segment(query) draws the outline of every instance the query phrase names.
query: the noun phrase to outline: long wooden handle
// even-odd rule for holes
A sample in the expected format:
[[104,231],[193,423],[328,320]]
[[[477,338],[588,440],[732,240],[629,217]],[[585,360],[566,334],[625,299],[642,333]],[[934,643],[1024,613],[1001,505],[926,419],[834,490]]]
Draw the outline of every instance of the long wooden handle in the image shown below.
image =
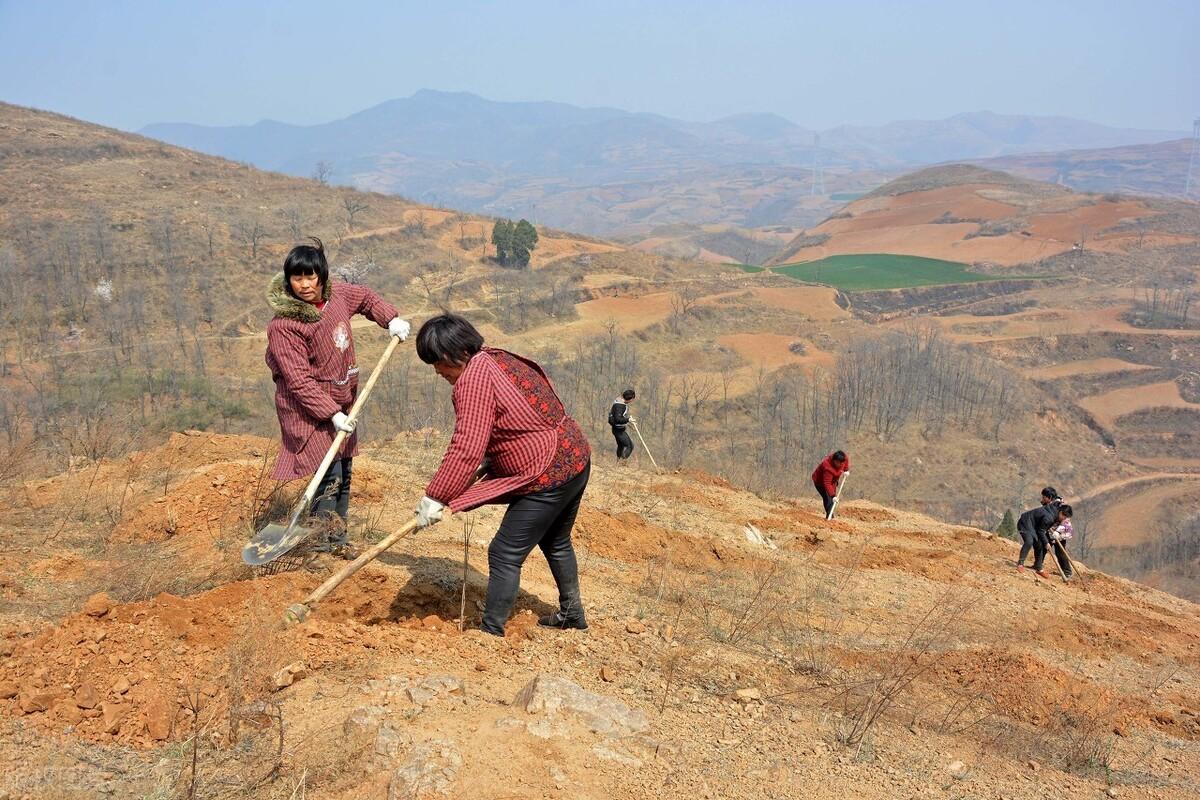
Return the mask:
[[[297,516],[313,501],[317,489],[349,433],[338,430],[331,445],[305,490]],[[389,335],[390,341],[366,382],[358,393],[348,415],[348,421],[355,421],[367,398],[399,342],[398,338]]]
[[839,478],[832,505],[826,519],[831,520],[833,519],[838,505],[839,504],[845,481],[848,474],[848,471],[842,473]]
[[417,516],[359,555],[356,559],[342,567],[339,571],[329,578],[308,597],[304,600],[304,604],[310,607],[315,605],[321,601],[339,585],[368,563],[373,560],[400,540],[417,530],[418,524]]
[[632,422],[635,432],[652,463],[656,471],[660,470],[644,439],[636,422]]

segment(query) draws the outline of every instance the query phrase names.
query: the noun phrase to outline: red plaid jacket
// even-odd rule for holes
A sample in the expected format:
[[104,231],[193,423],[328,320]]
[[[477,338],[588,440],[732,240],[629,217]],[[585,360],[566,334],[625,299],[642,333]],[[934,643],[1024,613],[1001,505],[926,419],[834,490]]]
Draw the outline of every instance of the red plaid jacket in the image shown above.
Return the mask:
[[[492,502],[504,502],[504,498],[560,487],[580,473],[590,460],[590,447],[579,425],[568,415],[545,373],[537,363],[500,349],[486,348],[472,357],[453,387],[452,398],[457,419],[451,441],[439,468],[426,489],[426,494],[458,513]],[[487,478],[471,486],[472,475],[486,455],[489,463]]]
[[[326,282],[325,306],[321,309],[287,294],[283,289],[283,273],[278,273],[272,281],[268,299],[277,316],[268,324],[266,360],[276,386],[275,402],[282,436],[282,447],[270,477],[278,481],[311,476],[331,445],[336,433],[329,419],[336,413],[349,411],[357,394],[358,373],[350,321],[353,314],[363,314],[384,328],[398,313],[395,308],[365,286]],[[348,457],[357,454],[357,433],[348,436],[337,457]]]

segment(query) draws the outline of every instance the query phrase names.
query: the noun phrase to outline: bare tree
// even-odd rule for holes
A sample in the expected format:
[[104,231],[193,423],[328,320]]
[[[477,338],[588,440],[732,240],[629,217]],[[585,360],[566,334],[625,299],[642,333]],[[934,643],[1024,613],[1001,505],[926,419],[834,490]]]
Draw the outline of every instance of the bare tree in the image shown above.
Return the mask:
[[260,221],[256,219],[254,220],[236,222],[230,230],[234,238],[241,243],[250,247],[252,260],[257,260],[258,247],[267,237],[267,231]]
[[300,209],[295,206],[290,206],[280,210],[280,214],[286,226],[294,241],[300,241],[303,237],[303,218]]
[[312,178],[322,185],[328,185],[328,183],[333,171],[333,163],[323,160],[321,160],[316,163],[312,174]]
[[355,222],[357,215],[369,208],[369,205],[363,200],[353,194],[349,194],[342,197],[342,203],[346,224],[348,230],[354,230]]

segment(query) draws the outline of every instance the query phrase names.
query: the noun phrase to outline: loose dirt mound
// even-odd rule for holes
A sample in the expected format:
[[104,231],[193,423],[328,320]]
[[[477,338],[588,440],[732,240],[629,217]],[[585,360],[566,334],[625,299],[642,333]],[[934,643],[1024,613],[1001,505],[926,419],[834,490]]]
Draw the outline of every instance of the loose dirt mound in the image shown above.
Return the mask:
[[585,507],[580,512],[577,528],[579,542],[585,550],[609,558],[639,565],[658,558],[668,559],[671,563],[684,566],[710,568],[745,560],[746,555],[714,537],[702,537],[675,533],[648,523],[632,512],[624,512],[613,515]]

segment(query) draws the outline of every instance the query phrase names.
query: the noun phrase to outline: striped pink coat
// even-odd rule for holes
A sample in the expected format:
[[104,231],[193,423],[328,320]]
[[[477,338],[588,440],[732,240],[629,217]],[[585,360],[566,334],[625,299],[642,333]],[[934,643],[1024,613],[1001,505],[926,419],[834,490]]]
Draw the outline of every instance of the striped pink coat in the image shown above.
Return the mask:
[[[449,506],[453,512],[462,512],[490,502],[504,502],[505,498],[554,488],[568,482],[585,468],[590,458],[590,447],[579,425],[568,415],[543,370],[536,363],[500,349],[486,348],[472,357],[453,387],[452,396],[456,419],[453,435],[440,467],[426,489],[426,495]],[[485,456],[489,462],[487,478],[471,486],[472,475]]]
[[[284,290],[284,275],[281,271],[272,279],[267,297],[275,316],[268,325],[266,360],[276,386],[275,401],[282,437],[282,447],[271,476],[278,481],[312,476],[337,434],[329,420],[337,411],[347,412],[354,402],[358,386],[358,371],[350,322],[353,314],[363,314],[385,329],[398,310],[366,287],[326,281],[324,293],[325,304],[322,309],[291,296]],[[338,457],[349,457],[357,453],[356,433],[348,436]]]

